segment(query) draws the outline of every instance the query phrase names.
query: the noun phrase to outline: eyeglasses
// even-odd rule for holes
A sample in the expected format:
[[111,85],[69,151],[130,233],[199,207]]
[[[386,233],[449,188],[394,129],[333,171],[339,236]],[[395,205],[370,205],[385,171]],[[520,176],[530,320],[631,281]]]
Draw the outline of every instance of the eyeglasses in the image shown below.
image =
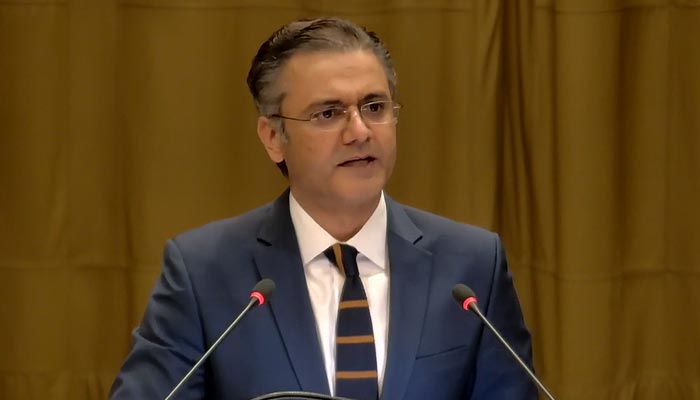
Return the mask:
[[[345,106],[333,106],[311,113],[308,119],[290,117],[277,114],[270,115],[270,117],[303,122],[309,122],[314,129],[325,132],[344,130],[350,120],[351,114],[350,109]],[[359,114],[364,123],[370,125],[383,125],[397,122],[399,112],[401,105],[389,100],[382,100],[365,103],[359,106]]]

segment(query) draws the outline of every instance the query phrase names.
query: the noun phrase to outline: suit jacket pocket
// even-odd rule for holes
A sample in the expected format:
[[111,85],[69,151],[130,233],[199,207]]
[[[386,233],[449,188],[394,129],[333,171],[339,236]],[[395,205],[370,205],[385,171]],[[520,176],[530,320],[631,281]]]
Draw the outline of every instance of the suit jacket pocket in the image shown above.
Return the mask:
[[459,399],[465,397],[464,390],[468,381],[468,367],[474,357],[472,346],[461,346],[443,352],[417,357],[414,363],[413,369],[405,399]]

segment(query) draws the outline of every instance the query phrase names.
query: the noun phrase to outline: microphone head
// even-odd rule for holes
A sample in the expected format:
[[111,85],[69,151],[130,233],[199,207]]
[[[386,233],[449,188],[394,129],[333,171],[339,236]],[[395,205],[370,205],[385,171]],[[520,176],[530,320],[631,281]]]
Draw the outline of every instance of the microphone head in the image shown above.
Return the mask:
[[251,297],[256,298],[260,305],[264,304],[266,300],[270,298],[273,293],[274,293],[276,286],[273,280],[266,278],[259,281],[252,290]]
[[452,294],[455,300],[460,306],[466,310],[469,310],[469,306],[472,304],[476,305],[476,296],[473,290],[467,286],[462,283],[455,285],[452,291]]

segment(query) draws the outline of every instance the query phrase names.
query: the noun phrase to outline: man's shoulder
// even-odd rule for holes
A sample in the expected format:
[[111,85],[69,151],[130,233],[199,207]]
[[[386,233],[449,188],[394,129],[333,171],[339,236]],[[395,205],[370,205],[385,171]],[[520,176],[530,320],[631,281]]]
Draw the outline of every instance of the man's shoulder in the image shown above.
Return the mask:
[[273,201],[261,206],[238,215],[210,222],[183,232],[171,239],[178,247],[195,248],[201,250],[205,248],[210,248],[224,246],[244,245],[255,242],[262,223],[268,217],[273,205]]
[[490,248],[500,241],[498,234],[481,227],[456,220],[421,209],[399,203],[394,202],[395,206],[399,208],[415,226],[420,231],[422,236],[421,240],[426,245],[430,247],[437,246],[457,249],[478,248]]
[[454,231],[455,234],[471,234],[478,235],[493,236],[494,233],[484,228],[478,226],[448,218],[448,217],[421,209],[399,203],[400,206],[412,220],[420,227],[436,228],[441,231]]

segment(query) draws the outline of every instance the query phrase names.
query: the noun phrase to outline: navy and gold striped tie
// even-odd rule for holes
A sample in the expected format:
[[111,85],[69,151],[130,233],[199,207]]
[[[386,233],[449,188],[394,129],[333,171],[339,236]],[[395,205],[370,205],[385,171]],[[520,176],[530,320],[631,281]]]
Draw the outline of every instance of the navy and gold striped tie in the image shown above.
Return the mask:
[[359,400],[376,400],[378,396],[378,385],[375,346],[371,318],[364,288],[359,275],[356,259],[358,252],[354,247],[344,244],[336,243],[324,252],[327,258],[339,268],[346,278],[342,291],[338,312],[336,331],[336,373],[335,380],[337,396],[346,397]]

